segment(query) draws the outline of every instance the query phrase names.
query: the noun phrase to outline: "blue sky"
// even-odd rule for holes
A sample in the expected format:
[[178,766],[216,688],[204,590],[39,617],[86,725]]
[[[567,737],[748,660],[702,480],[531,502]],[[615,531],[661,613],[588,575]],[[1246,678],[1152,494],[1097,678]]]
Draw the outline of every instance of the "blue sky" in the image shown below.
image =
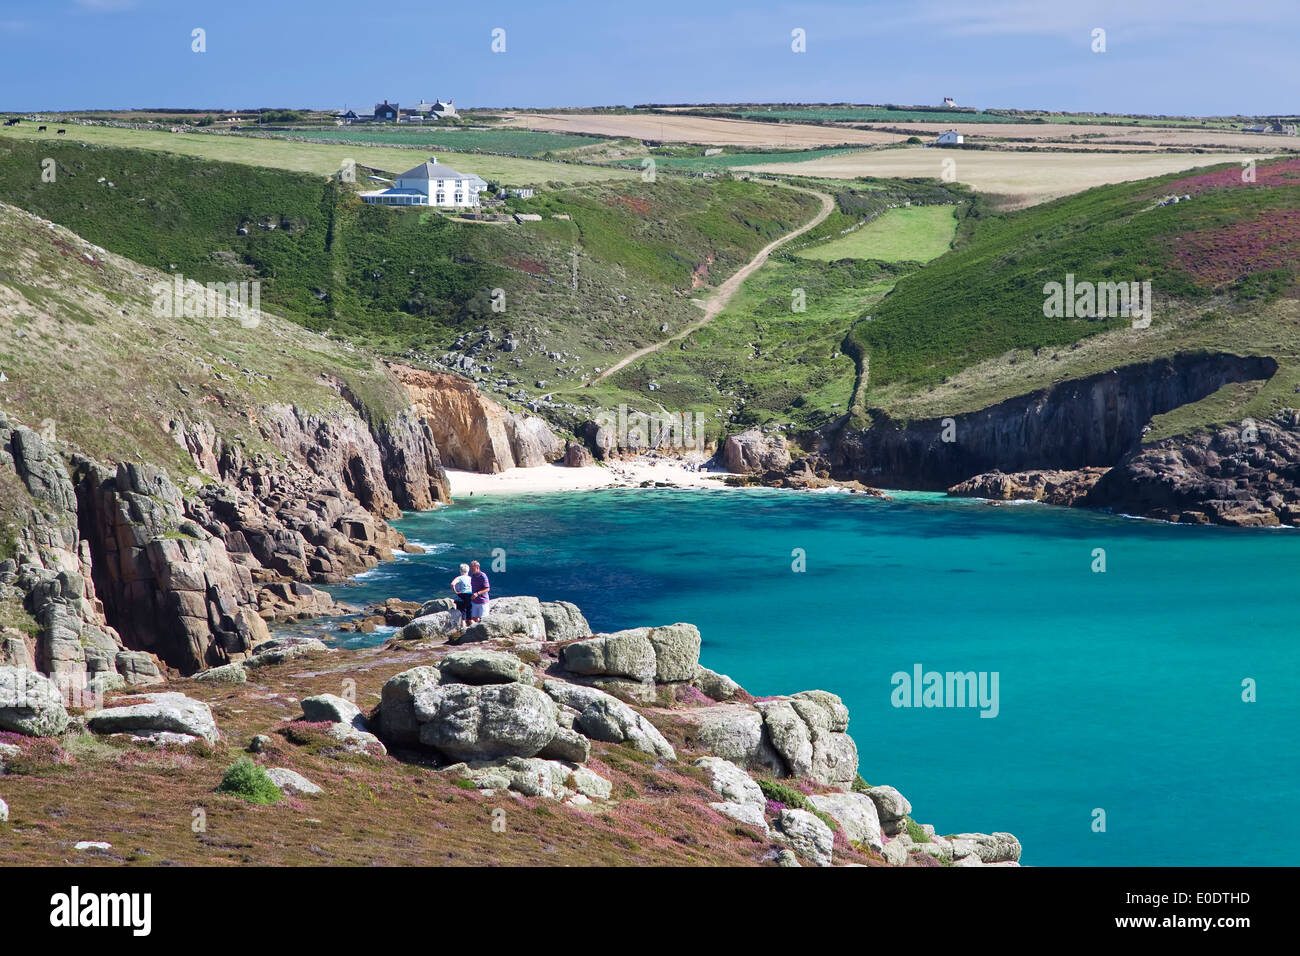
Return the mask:
[[[329,0],[0,0],[0,110],[156,107],[371,107],[384,98],[401,102],[452,96],[459,107],[602,105],[656,102],[819,101],[926,104],[951,94],[960,105],[1156,113],[1294,113],[1300,110],[1300,3],[1295,0],[874,0],[792,3],[733,0],[628,2],[434,2]],[[206,30],[207,52],[191,52],[191,30]],[[1094,27],[1106,30],[1106,53],[1092,52]],[[791,33],[806,31],[806,53],[791,52]],[[505,53],[491,52],[493,29],[505,29]]]

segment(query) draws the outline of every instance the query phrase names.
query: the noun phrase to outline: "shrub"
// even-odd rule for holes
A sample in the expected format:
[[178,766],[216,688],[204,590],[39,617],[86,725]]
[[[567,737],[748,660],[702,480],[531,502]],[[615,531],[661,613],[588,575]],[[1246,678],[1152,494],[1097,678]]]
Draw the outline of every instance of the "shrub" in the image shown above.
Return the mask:
[[218,791],[235,795],[256,804],[265,805],[273,804],[283,799],[283,794],[279,787],[271,780],[264,769],[245,757],[238,760],[228,768],[219,786]]
[[859,774],[857,774],[851,786],[851,791],[865,793],[870,789],[871,785]]
[[930,836],[922,829],[921,825],[908,816],[904,820],[907,833],[914,843],[927,843],[931,842]]
[[757,781],[766,798],[770,801],[782,804],[785,808],[808,810],[812,809],[803,793],[796,789],[774,780],[760,777]]

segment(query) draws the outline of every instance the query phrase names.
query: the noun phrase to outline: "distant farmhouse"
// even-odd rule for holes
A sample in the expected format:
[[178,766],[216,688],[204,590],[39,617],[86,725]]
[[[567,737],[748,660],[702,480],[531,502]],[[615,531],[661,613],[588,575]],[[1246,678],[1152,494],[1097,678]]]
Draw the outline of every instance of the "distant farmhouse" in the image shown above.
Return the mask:
[[955,130],[948,130],[941,134],[933,145],[962,145],[964,136]]
[[1278,134],[1293,136],[1297,135],[1297,127],[1293,124],[1284,124],[1279,120],[1274,119],[1268,123],[1255,125],[1244,127],[1244,132],[1253,133]]
[[431,159],[399,175],[390,189],[360,193],[362,200],[370,204],[450,207],[476,207],[480,205],[480,194],[488,185],[480,176],[460,172],[438,161],[435,156]]
[[956,107],[957,105],[956,101],[950,97],[945,97],[943,100],[943,106],[950,108]]
[[398,103],[391,103],[385,99],[382,103],[376,104],[371,115],[359,115],[349,108],[332,113],[335,122],[344,125],[350,125],[354,123],[398,123],[436,121],[447,119],[460,119],[454,105],[454,100],[427,102],[423,100],[404,111]]
[[408,114],[408,121],[437,120],[460,117],[454,106],[454,100],[450,100],[445,103],[440,100],[435,100],[432,104],[421,100],[421,102],[410,108]]

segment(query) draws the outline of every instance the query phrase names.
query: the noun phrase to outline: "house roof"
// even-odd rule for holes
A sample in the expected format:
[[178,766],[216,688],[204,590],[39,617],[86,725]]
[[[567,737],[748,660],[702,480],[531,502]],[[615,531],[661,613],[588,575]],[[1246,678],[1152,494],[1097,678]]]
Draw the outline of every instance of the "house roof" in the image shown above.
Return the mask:
[[427,161],[401,174],[399,178],[404,179],[467,179],[472,177],[443,164],[432,161]]

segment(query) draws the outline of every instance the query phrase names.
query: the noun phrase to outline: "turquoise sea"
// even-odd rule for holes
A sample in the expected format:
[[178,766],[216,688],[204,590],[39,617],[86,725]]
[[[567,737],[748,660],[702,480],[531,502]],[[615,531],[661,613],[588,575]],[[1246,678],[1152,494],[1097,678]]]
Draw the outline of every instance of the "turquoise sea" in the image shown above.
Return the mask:
[[[438,511],[408,515],[397,526],[431,551],[385,565],[333,591],[347,602],[444,596],[456,564],[504,550],[505,569],[491,574],[496,595],[528,594],[577,602],[597,631],[688,620],[701,628],[704,665],[730,675],[756,696],[826,688],[846,701],[865,779],[898,787],[913,803],[915,817],[943,832],[1007,830],[1021,837],[1026,865],[1277,865],[1282,848],[1300,839],[1300,645],[1297,640],[1298,531],[1185,527],[1041,505],[999,505],[903,492],[888,499],[764,490],[715,491],[619,490],[579,494],[472,498]],[[998,713],[982,719],[978,708],[895,707],[891,675],[924,670],[998,674]],[[1255,682],[1256,702],[1242,701],[1247,680]],[[1105,812],[1105,832],[1094,832],[1095,810]],[[805,555],[806,571],[794,571],[797,548]]]

